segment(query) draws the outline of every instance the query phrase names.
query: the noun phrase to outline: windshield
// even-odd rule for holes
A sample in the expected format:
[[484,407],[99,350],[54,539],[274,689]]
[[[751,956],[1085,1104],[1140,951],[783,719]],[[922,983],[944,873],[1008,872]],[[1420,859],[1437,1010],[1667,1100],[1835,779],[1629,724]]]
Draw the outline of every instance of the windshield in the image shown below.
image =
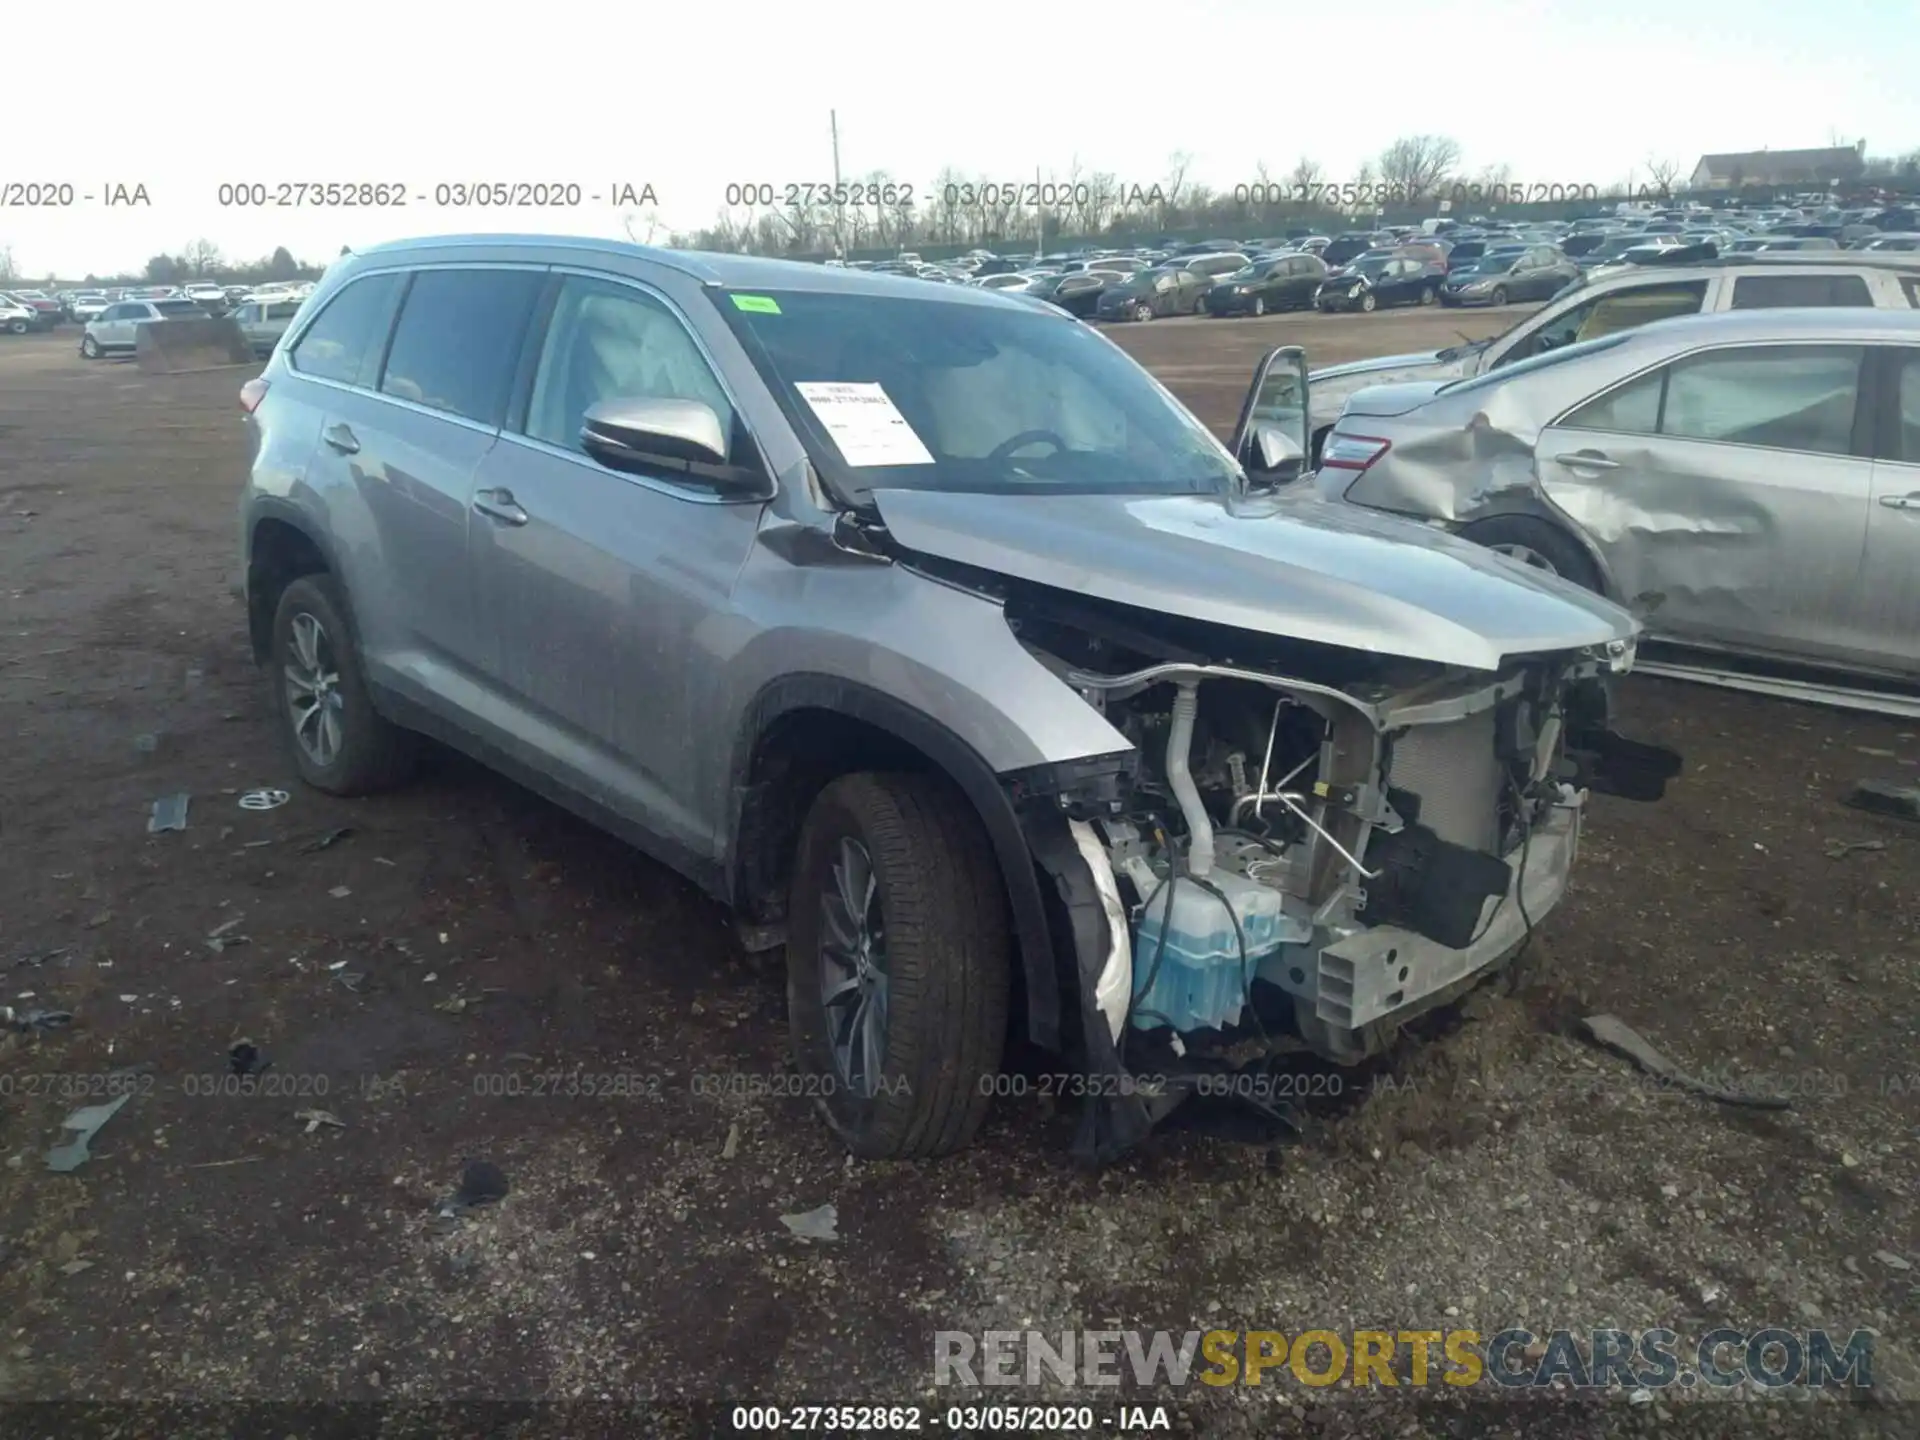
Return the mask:
[[874,489],[899,488],[992,493],[1226,494],[1240,472],[1231,456],[1203,425],[1111,341],[1066,317],[984,302],[969,304],[865,294],[784,291],[751,295],[714,292],[715,302],[801,437],[815,465],[844,500],[862,505]]
[[1384,272],[1392,257],[1382,257],[1359,260],[1350,267],[1353,271],[1370,279],[1378,279]]
[[1542,353],[1490,371],[1482,375],[1454,381],[1441,386],[1435,393],[1449,395],[1464,393],[1503,383],[1510,379],[1622,344],[1633,335],[1632,329],[1619,331],[1593,339],[1551,349]]

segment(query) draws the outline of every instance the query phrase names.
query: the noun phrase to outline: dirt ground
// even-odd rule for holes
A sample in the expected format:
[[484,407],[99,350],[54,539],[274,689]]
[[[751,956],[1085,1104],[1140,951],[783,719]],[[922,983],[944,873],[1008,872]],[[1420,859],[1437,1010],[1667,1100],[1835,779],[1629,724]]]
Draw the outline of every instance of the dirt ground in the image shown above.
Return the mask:
[[[673,875],[527,793],[451,755],[396,797],[346,803],[298,787],[278,744],[228,581],[244,445],[235,393],[249,370],[163,377],[77,359],[71,329],[0,343],[0,1002],[73,1011],[71,1030],[0,1037],[0,1390],[4,1400],[578,1401],[573,1433],[720,1434],[732,1403],[1020,1401],[1030,1393],[934,1390],[934,1330],[1674,1327],[1873,1329],[1875,1390],[1869,1403],[1691,1391],[1567,1403],[1266,1386],[1151,1395],[1186,1435],[1917,1434],[1916,1316],[1920,829],[1846,810],[1838,799],[1862,775],[1920,778],[1920,726],[1639,678],[1626,689],[1626,729],[1682,750],[1690,768],[1657,806],[1597,799],[1571,897],[1536,932],[1519,986],[1481,993],[1305,1113],[1303,1134],[1280,1140],[1193,1105],[1119,1165],[1089,1174],[1065,1154],[1071,1116],[1031,1099],[1002,1101],[968,1154],[929,1165],[851,1164],[800,1099],[696,1093],[696,1076],[782,1073],[785,1000],[776,958],[744,955],[721,911]],[[1213,425],[1230,424],[1251,365],[1270,344],[1304,342],[1315,364],[1491,333],[1513,311],[1160,322],[1114,332]],[[1722,1107],[1635,1083],[1624,1063],[1574,1039],[1574,1019],[1600,1009],[1624,1016],[1686,1067],[1794,1097],[1787,1112]],[[72,1174],[46,1168],[64,1114],[131,1089]],[[438,1206],[477,1157],[509,1178],[505,1200],[449,1220]],[[835,1204],[840,1241],[801,1243],[779,1217]],[[176,791],[193,796],[184,832],[147,834],[149,804]],[[228,1052],[245,1040],[273,1066],[242,1094]],[[253,786],[291,791],[280,809],[239,808]],[[1875,843],[1830,859],[1829,841]]]

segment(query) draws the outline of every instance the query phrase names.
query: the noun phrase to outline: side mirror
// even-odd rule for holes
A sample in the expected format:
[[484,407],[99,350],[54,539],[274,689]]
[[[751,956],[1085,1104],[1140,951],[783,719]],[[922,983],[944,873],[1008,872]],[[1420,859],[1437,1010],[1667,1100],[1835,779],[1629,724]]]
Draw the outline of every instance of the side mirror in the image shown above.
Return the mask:
[[710,464],[724,464],[727,457],[726,438],[715,410],[702,402],[676,399],[616,399],[596,403],[585,410],[580,439],[588,454],[609,468],[627,470],[641,468],[634,463],[659,458]]
[[1305,458],[1304,449],[1284,427],[1270,422],[1260,421],[1255,424],[1253,430],[1254,453],[1258,461],[1258,470],[1275,474],[1276,483],[1284,483],[1298,477]]
[[728,435],[715,409],[701,401],[659,398],[616,398],[591,405],[583,416],[580,438],[585,453],[607,468],[625,473],[681,476],[725,494],[745,496],[772,490],[760,468],[728,464]]

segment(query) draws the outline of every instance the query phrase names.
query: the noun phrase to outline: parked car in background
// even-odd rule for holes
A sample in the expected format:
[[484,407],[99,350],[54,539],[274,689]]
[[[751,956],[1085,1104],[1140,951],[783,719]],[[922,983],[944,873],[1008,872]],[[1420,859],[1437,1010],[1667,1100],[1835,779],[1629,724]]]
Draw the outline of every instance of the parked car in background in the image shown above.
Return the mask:
[[1436,350],[1389,356],[1326,367],[1313,373],[1310,457],[1316,464],[1321,445],[1349,395],[1366,385],[1412,381],[1441,381],[1477,375],[1583,339],[1678,315],[1734,309],[1829,305],[1909,309],[1920,306],[1920,257],[1862,252],[1830,252],[1826,254],[1764,254],[1704,259],[1669,266],[1631,267],[1596,280],[1589,277],[1495,337]]
[[66,318],[59,303],[43,291],[35,289],[6,291],[14,303],[30,310],[33,315],[32,329],[50,329],[60,324]]
[[1104,321],[1145,321],[1168,316],[1192,315],[1198,313],[1213,281],[1186,268],[1169,266],[1141,272],[1107,288],[1101,293],[1095,307],[1095,317]]
[[1331,267],[1343,266],[1392,237],[1369,232],[1346,232],[1332,239],[1320,252],[1321,258]]
[[196,303],[209,313],[215,315],[224,314],[228,304],[224,287],[210,282],[196,282],[183,287],[182,294]]
[[1548,299],[1580,278],[1579,267],[1553,246],[1533,246],[1516,253],[1492,252],[1465,266],[1449,269],[1441,291],[1442,303],[1452,306],[1493,305]]
[[1436,303],[1445,277],[1440,267],[1417,259],[1394,256],[1359,259],[1349,266],[1329,272],[1316,289],[1315,303],[1323,313],[1352,310],[1370,313],[1378,308],[1410,304],[1424,305]]
[[1909,683],[1920,680],[1920,400],[1920,311],[1826,306],[1690,316],[1613,333],[1470,379],[1385,386],[1354,393],[1326,441],[1316,484],[1322,497],[1431,521],[1614,599],[1641,614],[1651,638],[1693,648]]
[[77,322],[83,324],[97,317],[111,302],[105,293],[99,292],[78,292],[73,298],[70,304],[69,314]]
[[1093,316],[1100,297],[1109,286],[1121,283],[1128,278],[1126,272],[1102,270],[1086,270],[1037,278],[1028,284],[1023,293],[1040,299],[1083,319]]
[[1806,252],[1833,251],[1843,248],[1840,239],[1834,236],[1791,235],[1767,237],[1763,250],[1767,252]]
[[135,350],[138,327],[144,324],[191,318],[205,318],[206,312],[198,302],[180,296],[149,300],[126,300],[109,305],[99,316],[84,327],[79,352],[83,358],[97,359],[114,352]]
[[1892,252],[1920,252],[1920,234],[1887,233],[1863,243],[1859,248],[1866,251],[1879,253]]
[[[1204,1078],[1268,1055],[1268,1035],[1346,1067],[1382,1052],[1413,1018],[1496,973],[1566,893],[1589,791],[1621,790],[1606,685],[1631,666],[1638,626],[1618,605],[1429,528],[1254,489],[1227,449],[1120,348],[1031,299],[763,259],[569,239],[456,237],[374,246],[343,261],[243,397],[253,464],[238,507],[242,610],[292,764],[304,784],[347,797],[403,784],[427,733],[468,752],[676,868],[733,910],[756,948],[781,951],[794,1067],[830,1130],[852,1154],[902,1159],[964,1148],[984,1118],[1010,1035],[1092,1078],[1078,1146],[1089,1161],[1124,1151]],[[1268,755],[1285,806],[1216,754]],[[1257,426],[1262,455],[1298,466],[1301,432]]]
[[257,355],[265,356],[271,352],[299,310],[300,302],[290,299],[263,302],[244,301],[229,313]]
[[1311,308],[1315,303],[1320,286],[1329,271],[1325,263],[1316,257],[1302,252],[1253,262],[1242,269],[1219,277],[1208,293],[1205,309],[1211,316],[1260,315],[1275,311]]
[[23,335],[41,327],[37,311],[4,293],[0,293],[0,329],[12,334]]

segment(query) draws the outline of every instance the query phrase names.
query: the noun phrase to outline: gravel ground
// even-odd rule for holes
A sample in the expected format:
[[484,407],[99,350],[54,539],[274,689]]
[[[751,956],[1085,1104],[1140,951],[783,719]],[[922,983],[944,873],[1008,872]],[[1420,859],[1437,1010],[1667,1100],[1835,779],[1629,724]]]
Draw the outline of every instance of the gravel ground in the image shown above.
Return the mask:
[[[1690,768],[1658,806],[1596,800],[1571,896],[1535,934],[1517,984],[1480,992],[1362,1075],[1315,1075],[1298,1137],[1274,1137],[1226,1111],[1192,1105],[1119,1165],[1088,1174],[1064,1153],[1071,1115],[1032,1098],[1002,1102],[969,1153],[935,1165],[850,1164],[798,1098],[696,1093],[695,1076],[783,1073],[783,975],[735,946],[724,914],[674,876],[516,787],[449,755],[404,794],[351,804],[298,788],[277,745],[227,580],[243,446],[234,394],[246,371],[163,377],[78,360],[64,333],[0,343],[0,1003],[75,1011],[71,1031],[0,1037],[0,1395],[12,1401],[576,1402],[536,1418],[579,1435],[601,1429],[695,1435],[727,1429],[733,1403],[1019,1403],[1034,1392],[935,1389],[934,1331],[1670,1327],[1690,1339],[1716,1326],[1875,1331],[1871,1397],[1683,1389],[1605,1399],[1309,1388],[1276,1371],[1261,1388],[1189,1386],[1123,1398],[1164,1406],[1177,1433],[1213,1435],[1918,1434],[1916,933],[1920,829],[1843,809],[1838,798],[1864,774],[1916,777],[1917,726],[1639,678],[1625,690],[1626,729],[1682,750]],[[1513,316],[1420,314],[1163,322],[1115,333],[1212,423],[1225,427],[1263,347],[1304,342],[1317,363],[1489,332]],[[1724,1107],[1652,1087],[1576,1037],[1576,1020],[1601,1009],[1623,1016],[1687,1068],[1791,1094],[1790,1111]],[[134,1095],[71,1175],[44,1168],[61,1119],[129,1066]],[[498,1164],[511,1188],[500,1202],[445,1219],[439,1209],[472,1158]],[[228,1048],[246,1040],[274,1061],[252,1094],[231,1093]],[[147,835],[149,802],[178,790],[194,796],[185,832]],[[803,1243],[779,1216],[835,1204],[839,1241]],[[262,785],[293,792],[281,809],[241,810],[238,793]],[[1095,1434],[1119,1434],[1119,1399],[1099,1391]],[[1878,842],[1830,859],[1829,840]]]

